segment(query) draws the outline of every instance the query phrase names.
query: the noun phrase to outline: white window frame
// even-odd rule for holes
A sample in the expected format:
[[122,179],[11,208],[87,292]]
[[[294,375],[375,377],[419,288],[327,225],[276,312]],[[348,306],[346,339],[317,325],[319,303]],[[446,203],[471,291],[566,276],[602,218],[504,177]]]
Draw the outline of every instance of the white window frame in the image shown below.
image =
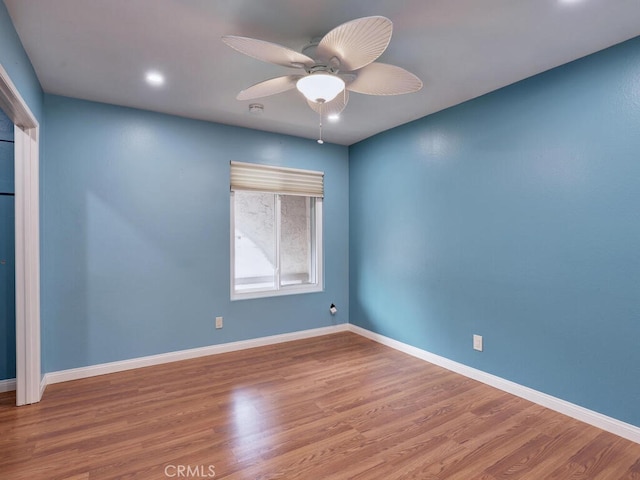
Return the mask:
[[231,290],[231,300],[237,300],[259,298],[318,292],[324,291],[323,258],[323,198],[315,197],[314,215],[315,241],[311,243],[315,247],[311,253],[311,258],[315,258],[315,276],[316,282],[308,284],[281,285],[279,264],[280,260],[280,250],[281,194],[276,194],[276,217],[275,221],[276,253],[277,260],[275,288],[259,288],[238,292],[235,289],[235,204],[234,193],[232,190],[230,198],[230,226],[231,274],[230,278]]
[[[324,291],[323,228],[323,201],[324,189],[323,172],[236,162],[231,162],[230,223],[230,299],[236,300],[318,292]],[[275,223],[274,227],[276,260],[275,279],[275,287],[265,287],[236,291],[235,282],[236,249],[235,220],[235,190],[269,193],[275,195]],[[315,283],[281,285],[280,269],[281,213],[282,209],[281,200],[282,196],[305,196],[314,198],[312,218],[315,236],[311,244],[312,248],[310,259],[315,264],[311,266],[311,277],[315,279]]]

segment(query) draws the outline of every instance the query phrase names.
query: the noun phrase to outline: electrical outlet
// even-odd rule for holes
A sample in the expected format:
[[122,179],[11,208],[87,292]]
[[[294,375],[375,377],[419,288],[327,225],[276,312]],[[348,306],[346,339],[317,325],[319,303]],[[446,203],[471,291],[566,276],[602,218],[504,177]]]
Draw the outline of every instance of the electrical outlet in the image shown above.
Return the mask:
[[473,338],[473,349],[479,351],[483,351],[483,337],[480,335],[475,335],[474,333]]
[[222,316],[218,316],[215,320],[215,328],[218,329],[222,329],[223,327],[223,318]]

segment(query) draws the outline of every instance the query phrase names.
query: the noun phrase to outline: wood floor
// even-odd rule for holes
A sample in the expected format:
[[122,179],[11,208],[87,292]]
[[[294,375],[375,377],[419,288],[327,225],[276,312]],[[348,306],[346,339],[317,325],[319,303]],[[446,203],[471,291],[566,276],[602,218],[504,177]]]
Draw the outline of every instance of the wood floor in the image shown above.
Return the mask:
[[71,479],[161,479],[174,478],[343,480],[438,479],[483,480],[514,479],[590,479],[607,480],[640,479],[640,449],[639,445],[375,343],[349,332],[124,372],[49,386],[40,404],[16,408],[14,393],[0,394],[0,478],[8,480]]

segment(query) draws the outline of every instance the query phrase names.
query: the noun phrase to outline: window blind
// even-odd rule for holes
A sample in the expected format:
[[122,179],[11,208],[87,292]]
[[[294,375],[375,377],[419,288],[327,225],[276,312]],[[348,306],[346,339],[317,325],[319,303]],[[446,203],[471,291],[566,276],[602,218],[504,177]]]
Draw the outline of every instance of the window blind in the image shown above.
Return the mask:
[[323,182],[324,176],[323,172],[247,163],[231,161],[230,166],[230,178],[231,190],[244,190],[313,197],[323,197],[324,193]]

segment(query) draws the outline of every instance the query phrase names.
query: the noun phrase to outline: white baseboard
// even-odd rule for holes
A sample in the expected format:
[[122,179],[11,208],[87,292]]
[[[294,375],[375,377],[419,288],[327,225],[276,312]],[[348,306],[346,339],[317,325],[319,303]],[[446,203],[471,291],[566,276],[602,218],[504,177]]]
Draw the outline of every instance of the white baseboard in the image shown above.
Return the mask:
[[[41,384],[42,393],[47,385],[57,383],[177,361],[252,348],[347,331],[363,336],[384,345],[512,394],[640,444],[640,428],[605,415],[502,378],[465,365],[351,324],[338,325],[277,335],[162,354],[48,373],[44,375]],[[0,380],[0,392],[15,390],[15,380]]]
[[44,375],[41,387],[43,392],[47,385],[112,373],[161,364],[211,355],[235,351],[319,336],[340,332],[349,331],[347,323],[338,325],[252,339],[161,354],[77,368],[48,373]]
[[349,323],[348,330],[382,344],[475,380],[525,399],[568,416],[640,444],[640,428],[616,419],[541,392],[454,361],[370,331]]
[[0,393],[2,393],[16,390],[16,378],[12,379],[0,380]]

